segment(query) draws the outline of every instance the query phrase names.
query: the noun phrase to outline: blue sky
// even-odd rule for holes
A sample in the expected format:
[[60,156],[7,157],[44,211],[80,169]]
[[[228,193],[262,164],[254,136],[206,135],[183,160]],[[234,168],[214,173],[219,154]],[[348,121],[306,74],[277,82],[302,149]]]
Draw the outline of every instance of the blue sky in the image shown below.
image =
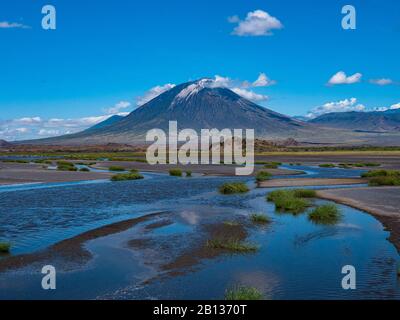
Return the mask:
[[[230,79],[229,86],[240,90],[244,94],[252,93],[258,103],[279,112],[290,115],[306,115],[311,109],[320,114],[330,109],[359,110],[390,107],[400,103],[400,2],[396,0],[306,1],[296,0],[206,0],[202,1],[168,0],[131,1],[121,0],[77,0],[49,1],[3,0],[0,4],[0,138],[19,139],[77,131],[113,113],[131,111],[143,97],[148,95],[148,89],[167,84],[177,84],[198,78],[219,76]],[[41,7],[46,4],[53,4],[57,11],[57,30],[46,30],[41,29]],[[357,30],[343,30],[341,26],[341,7],[350,3],[357,9]],[[251,18],[246,22],[246,16],[257,11],[269,15],[255,29],[242,33],[253,22]],[[341,70],[347,77],[339,74],[335,85],[327,85],[328,81]],[[254,83],[260,74],[264,74],[272,81],[262,82]],[[279,22],[274,29],[272,18]],[[380,80],[379,84],[371,83],[371,79]]]

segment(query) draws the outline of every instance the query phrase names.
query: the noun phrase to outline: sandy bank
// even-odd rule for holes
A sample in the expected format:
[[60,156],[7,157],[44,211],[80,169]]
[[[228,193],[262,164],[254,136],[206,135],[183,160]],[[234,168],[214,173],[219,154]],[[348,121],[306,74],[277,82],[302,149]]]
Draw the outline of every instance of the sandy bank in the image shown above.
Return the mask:
[[64,171],[50,170],[42,168],[42,165],[34,164],[24,164],[4,163],[0,163],[0,185],[7,185],[27,183],[42,183],[83,181],[94,180],[109,179],[114,173],[102,172],[78,172]]
[[367,212],[375,216],[385,227],[391,234],[389,239],[396,247],[400,253],[400,187],[366,187],[364,188],[359,188],[328,190],[322,190],[317,192],[318,197],[325,199],[330,200],[356,208]]
[[364,184],[369,183],[363,179],[326,179],[314,178],[316,179],[310,178],[295,178],[293,179],[274,179],[261,182],[258,185],[258,187],[263,188],[285,187],[308,186],[316,186],[343,185]]

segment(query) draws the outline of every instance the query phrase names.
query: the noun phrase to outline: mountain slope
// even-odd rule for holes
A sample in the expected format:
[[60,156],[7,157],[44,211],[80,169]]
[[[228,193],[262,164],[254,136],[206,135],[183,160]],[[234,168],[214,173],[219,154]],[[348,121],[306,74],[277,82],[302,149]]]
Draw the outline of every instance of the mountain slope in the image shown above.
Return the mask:
[[332,113],[326,114],[309,121],[311,123],[321,126],[334,128],[347,129],[356,131],[373,132],[400,132],[400,110],[389,110],[384,112],[354,112]]
[[97,131],[101,129],[103,129],[107,127],[115,124],[124,118],[123,116],[115,115],[91,127],[84,131],[85,132],[87,133]]

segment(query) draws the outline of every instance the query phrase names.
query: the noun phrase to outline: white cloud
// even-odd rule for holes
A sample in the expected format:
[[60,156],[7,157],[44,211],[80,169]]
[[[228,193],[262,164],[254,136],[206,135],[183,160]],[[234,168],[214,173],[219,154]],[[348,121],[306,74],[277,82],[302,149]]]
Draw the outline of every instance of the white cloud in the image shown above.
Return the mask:
[[137,98],[137,106],[139,107],[143,105],[152,100],[161,94],[175,87],[175,84],[167,83],[169,84],[167,84],[160,86],[156,86],[152,88],[148,91],[142,96]]
[[255,82],[253,82],[252,86],[255,87],[265,87],[270,86],[276,84],[276,81],[269,79],[267,75],[264,73],[260,73],[259,77],[258,78]]
[[390,108],[390,110],[395,110],[400,109],[400,103],[399,103],[392,105]]
[[0,23],[0,29],[4,29],[19,28],[25,29],[30,28],[29,26],[19,23],[14,22],[2,21]]
[[346,84],[351,84],[356,83],[361,81],[362,75],[361,73],[356,73],[350,76],[347,76],[345,72],[341,71],[332,76],[328,83],[329,85]]
[[60,131],[59,130],[51,129],[40,129],[38,133],[38,135],[42,136],[46,136],[47,137],[60,135]]
[[39,117],[26,117],[22,118],[14,120],[16,123],[25,124],[39,123],[43,120]]
[[269,97],[268,96],[256,93],[253,91],[240,88],[231,88],[232,91],[244,98],[251,101],[255,102],[259,102],[268,100]]
[[319,106],[311,110],[306,116],[307,118],[312,119],[327,113],[338,112],[360,111],[364,111],[367,109],[364,105],[357,103],[357,99],[355,98],[350,98],[352,99],[347,99],[339,101],[326,103],[326,104]]
[[234,29],[232,34],[239,36],[269,36],[273,34],[272,30],[282,29],[283,27],[282,23],[276,18],[272,16],[268,13],[262,10],[254,10],[256,11],[249,12],[244,20],[240,20],[238,16],[229,17],[228,20],[229,22],[238,24]]
[[378,85],[383,86],[391,84],[393,84],[393,80],[386,78],[383,78],[379,79],[372,79],[369,81],[370,83]]
[[131,106],[131,103],[127,101],[120,101],[112,107],[106,110],[105,110],[107,114],[112,115],[113,115],[117,114],[121,112],[121,110],[125,109]]
[[396,103],[398,104],[393,104],[392,106],[388,107],[378,107],[374,109],[374,111],[378,111],[382,112],[390,110],[399,110],[400,108],[400,103]]

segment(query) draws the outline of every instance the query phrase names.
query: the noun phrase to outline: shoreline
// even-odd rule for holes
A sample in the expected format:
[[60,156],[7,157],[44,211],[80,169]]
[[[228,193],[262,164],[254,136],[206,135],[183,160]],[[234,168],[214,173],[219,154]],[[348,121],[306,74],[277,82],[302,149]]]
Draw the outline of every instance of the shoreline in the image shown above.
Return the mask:
[[[327,189],[317,191],[317,196],[318,198],[331,201],[357,209],[365,212],[376,218],[390,234],[388,239],[396,248],[400,254],[400,215],[398,203],[394,203],[393,206],[387,205],[389,199],[385,199],[384,194],[393,191],[399,195],[396,199],[400,204],[400,187],[365,187],[367,188]],[[376,197],[374,200],[375,205],[369,204],[367,199],[368,197],[368,192],[374,193]],[[382,203],[376,203],[378,198]],[[379,197],[378,193],[383,193],[381,197]]]

